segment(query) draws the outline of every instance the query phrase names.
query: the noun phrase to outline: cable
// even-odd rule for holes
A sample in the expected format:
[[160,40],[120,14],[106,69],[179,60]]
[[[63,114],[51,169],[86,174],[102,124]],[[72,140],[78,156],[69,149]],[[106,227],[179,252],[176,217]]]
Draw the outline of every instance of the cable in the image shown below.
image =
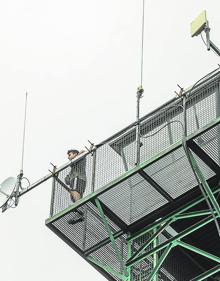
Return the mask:
[[197,84],[201,81],[215,72],[220,69],[219,67],[215,69],[201,78],[193,85],[188,94],[189,96],[191,93],[194,89]]
[[174,121],[171,121],[164,125],[164,126],[154,133],[146,136],[140,136],[143,138],[148,138],[153,136],[160,132],[160,131],[166,127],[170,124],[175,123],[180,123],[182,127],[183,130],[184,128],[183,123],[181,121],[177,120],[172,120]]
[[[24,177],[22,177],[20,182],[20,186],[22,190],[27,190],[29,188],[30,184],[30,182],[28,178]],[[24,186],[24,181],[28,182],[27,183],[26,186]]]
[[[205,45],[206,47],[207,45],[207,44],[204,39],[202,33],[200,33],[201,38],[203,42]],[[219,55],[211,48],[210,48],[213,53],[217,56],[219,57]]]

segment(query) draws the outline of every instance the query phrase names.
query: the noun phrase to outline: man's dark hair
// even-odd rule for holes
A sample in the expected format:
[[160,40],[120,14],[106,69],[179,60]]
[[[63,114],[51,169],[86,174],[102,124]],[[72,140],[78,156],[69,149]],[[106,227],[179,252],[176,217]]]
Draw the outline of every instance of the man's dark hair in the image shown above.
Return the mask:
[[71,149],[67,151],[67,154],[71,153],[76,154],[74,153],[79,154],[79,151],[75,149]]

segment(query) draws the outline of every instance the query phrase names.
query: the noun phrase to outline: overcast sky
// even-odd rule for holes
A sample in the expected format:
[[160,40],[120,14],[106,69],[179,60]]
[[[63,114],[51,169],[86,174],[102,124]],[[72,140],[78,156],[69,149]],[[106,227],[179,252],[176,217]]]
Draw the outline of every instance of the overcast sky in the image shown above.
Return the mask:
[[[28,99],[27,124],[25,149],[24,174],[33,182],[47,174],[51,162],[59,166],[66,162],[66,151],[70,148],[83,148],[88,139],[97,144],[135,120],[136,114],[136,89],[140,83],[140,59],[142,0],[86,0],[82,1],[70,0],[9,0],[0,2],[0,86],[1,108],[0,182],[9,176],[16,176],[19,172],[21,164],[21,153],[25,92],[29,92]],[[190,38],[190,23],[202,10],[206,9],[211,29],[211,39],[220,47],[220,19],[219,15],[220,5],[219,0],[192,0],[188,1],[172,0],[146,0],[145,19],[144,72],[143,86],[145,90],[144,97],[141,101],[141,115],[144,115],[175,96],[174,91],[178,90],[177,83],[184,87],[188,87],[217,66],[219,59],[213,52],[207,52],[200,37]],[[51,182],[49,181],[22,197],[19,206],[0,215],[0,280],[9,281],[31,281],[90,280],[106,280],[43,224],[49,215]]]

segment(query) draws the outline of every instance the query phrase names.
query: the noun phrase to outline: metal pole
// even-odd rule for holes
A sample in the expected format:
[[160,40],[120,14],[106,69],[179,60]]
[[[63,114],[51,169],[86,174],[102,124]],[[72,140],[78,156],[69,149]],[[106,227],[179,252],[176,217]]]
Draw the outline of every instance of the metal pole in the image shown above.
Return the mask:
[[92,179],[91,188],[91,192],[94,192],[95,188],[95,184],[96,168],[96,162],[97,152],[96,148],[93,152],[92,156],[93,158],[92,174]]
[[[157,267],[159,258],[158,255],[158,254],[156,251],[153,255],[153,268],[155,269]],[[159,243],[158,235],[153,241],[153,247],[155,248],[159,245],[158,241]],[[155,271],[155,274],[152,280],[154,281],[158,281],[159,280],[158,277],[158,271]],[[153,234],[154,236],[157,232],[157,228],[154,228],[153,231],[152,235]]]
[[[127,256],[128,260],[131,258],[132,254],[132,245],[133,241],[128,241],[127,243],[128,251]],[[128,281],[132,281],[132,267],[128,267],[127,269],[128,277]],[[130,234],[129,235],[130,237]]]
[[[52,217],[54,213],[54,203],[55,193],[56,181],[55,177],[53,177],[52,184],[51,198],[50,213],[50,217]],[[56,171],[56,166],[54,166],[53,169],[53,173],[57,172]]]
[[140,163],[140,145],[141,147],[140,138],[140,107],[140,100],[143,96],[144,89],[143,89],[141,85],[137,90],[137,103],[136,120],[136,161],[135,165],[139,165]]
[[[133,193],[133,189],[132,182],[130,178],[128,178],[129,194],[129,220],[130,224],[132,221],[132,207]],[[129,170],[128,163],[127,163],[123,148],[121,148],[120,151],[122,158],[123,163],[126,173]]]
[[187,137],[187,115],[186,100],[186,96],[184,93],[183,98],[183,107],[184,121],[184,136]]

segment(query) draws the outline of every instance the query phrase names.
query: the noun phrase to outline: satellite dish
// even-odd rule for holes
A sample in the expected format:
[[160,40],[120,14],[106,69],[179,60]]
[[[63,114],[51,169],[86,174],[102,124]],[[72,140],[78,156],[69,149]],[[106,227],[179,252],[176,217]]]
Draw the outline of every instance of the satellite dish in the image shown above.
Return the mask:
[[10,198],[14,191],[16,186],[17,179],[13,177],[9,177],[3,181],[0,185],[0,208],[5,205]]

